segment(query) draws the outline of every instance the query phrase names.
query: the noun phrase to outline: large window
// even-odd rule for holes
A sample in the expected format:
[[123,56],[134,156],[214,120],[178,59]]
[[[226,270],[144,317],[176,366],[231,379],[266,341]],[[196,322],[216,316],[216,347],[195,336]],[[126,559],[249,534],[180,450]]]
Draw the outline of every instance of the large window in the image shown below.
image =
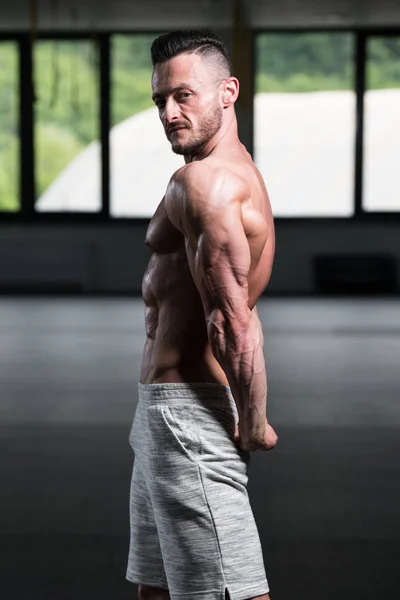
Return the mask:
[[19,127],[19,78],[18,47],[15,42],[0,42],[0,211],[17,211],[20,207],[19,190],[20,168],[19,170],[20,152]]
[[173,154],[158,117],[158,112],[152,101],[151,77],[152,71],[150,52],[150,45],[156,35],[117,35],[112,37],[111,54],[111,80],[112,90],[110,146],[110,212],[113,217],[151,217],[162,198],[172,173],[183,164],[183,157]]
[[[69,218],[73,220],[106,220],[110,218],[151,217],[163,196],[170,177],[184,162],[183,157],[173,153],[152,100],[150,47],[157,34],[127,33],[122,34],[96,33],[44,35],[35,40],[26,32],[13,35],[6,33],[0,42],[0,218],[4,220],[31,219],[51,220],[55,217],[44,213],[60,213],[55,219]],[[265,32],[255,35],[254,159],[265,180],[275,217],[357,217],[381,213],[400,213],[400,185],[398,163],[400,148],[400,31]]]
[[264,176],[275,216],[293,217],[350,216],[354,211],[354,163],[356,96],[354,90],[354,51],[352,34],[342,33],[291,33],[287,34],[262,34],[257,37],[256,50],[257,65],[254,128],[255,161]]
[[364,158],[363,181],[363,208],[368,211],[400,211],[400,177],[399,173],[400,157],[400,36],[395,37],[372,37],[367,40],[366,55],[366,92],[364,98]]
[[34,64],[35,88],[35,149],[36,209],[40,211],[99,211],[101,207],[101,164],[99,104],[98,61],[96,45],[91,41],[81,40],[68,41],[42,40],[35,45]]

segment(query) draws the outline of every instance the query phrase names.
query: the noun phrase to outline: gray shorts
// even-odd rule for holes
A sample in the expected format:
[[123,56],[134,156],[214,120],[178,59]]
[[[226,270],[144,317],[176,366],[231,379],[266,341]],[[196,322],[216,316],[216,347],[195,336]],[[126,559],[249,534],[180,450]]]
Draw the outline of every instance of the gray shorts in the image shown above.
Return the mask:
[[259,536],[247,493],[249,454],[238,449],[233,442],[238,413],[229,387],[212,383],[138,384],[139,400],[129,438],[135,456],[131,486],[130,507],[131,540],[126,578],[130,581],[143,585],[168,589],[172,600],[225,600],[225,589],[233,600],[242,600],[269,593]]

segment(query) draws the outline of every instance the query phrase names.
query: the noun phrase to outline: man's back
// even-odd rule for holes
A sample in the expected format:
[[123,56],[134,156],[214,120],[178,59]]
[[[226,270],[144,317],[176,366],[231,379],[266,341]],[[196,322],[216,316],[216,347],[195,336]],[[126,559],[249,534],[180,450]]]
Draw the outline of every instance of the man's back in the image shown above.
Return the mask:
[[[172,189],[161,202],[149,225],[146,242],[152,253],[143,281],[142,291],[146,309],[145,321],[147,338],[143,356],[141,376],[142,383],[180,382],[213,382],[229,385],[226,375],[211,351],[209,343],[204,305],[189,264],[190,245],[182,234],[171,222],[171,214],[175,223],[184,209]],[[241,204],[241,232],[227,229],[232,237],[245,233],[244,243],[250,251],[251,262],[247,277],[248,289],[248,307],[256,312],[256,301],[269,282],[274,257],[275,241],[273,221],[269,199],[262,179],[246,150],[242,146],[229,152],[216,153],[200,162],[209,167],[210,178],[218,179],[217,186],[244,186],[248,192]]]

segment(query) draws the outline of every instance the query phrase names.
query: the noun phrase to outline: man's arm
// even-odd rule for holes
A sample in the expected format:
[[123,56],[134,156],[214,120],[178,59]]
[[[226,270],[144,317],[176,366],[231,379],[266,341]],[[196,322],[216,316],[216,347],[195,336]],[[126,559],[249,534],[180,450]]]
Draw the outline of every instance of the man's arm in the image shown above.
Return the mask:
[[[242,202],[246,200],[247,185],[224,170],[217,171],[207,165],[192,163],[177,172],[169,185],[166,196],[166,210],[171,221],[184,235],[189,266],[203,303],[211,350],[226,374],[239,412],[240,443],[243,449],[266,448],[266,412],[267,382],[263,346],[262,328],[256,311],[250,311],[248,304],[248,276],[251,259],[249,245],[242,225],[241,212]],[[271,448],[275,443],[268,431]]]

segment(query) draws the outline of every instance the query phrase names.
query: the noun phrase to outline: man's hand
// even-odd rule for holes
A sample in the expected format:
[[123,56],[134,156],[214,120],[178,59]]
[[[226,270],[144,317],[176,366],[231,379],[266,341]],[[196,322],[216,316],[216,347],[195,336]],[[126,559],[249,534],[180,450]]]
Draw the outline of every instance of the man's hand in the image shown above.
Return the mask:
[[239,423],[236,428],[235,433],[234,440],[236,445],[243,451],[249,451],[262,450],[266,451],[274,448],[276,444],[278,439],[277,435],[274,430],[266,419],[265,429],[262,436],[256,437],[245,437],[240,434]]

